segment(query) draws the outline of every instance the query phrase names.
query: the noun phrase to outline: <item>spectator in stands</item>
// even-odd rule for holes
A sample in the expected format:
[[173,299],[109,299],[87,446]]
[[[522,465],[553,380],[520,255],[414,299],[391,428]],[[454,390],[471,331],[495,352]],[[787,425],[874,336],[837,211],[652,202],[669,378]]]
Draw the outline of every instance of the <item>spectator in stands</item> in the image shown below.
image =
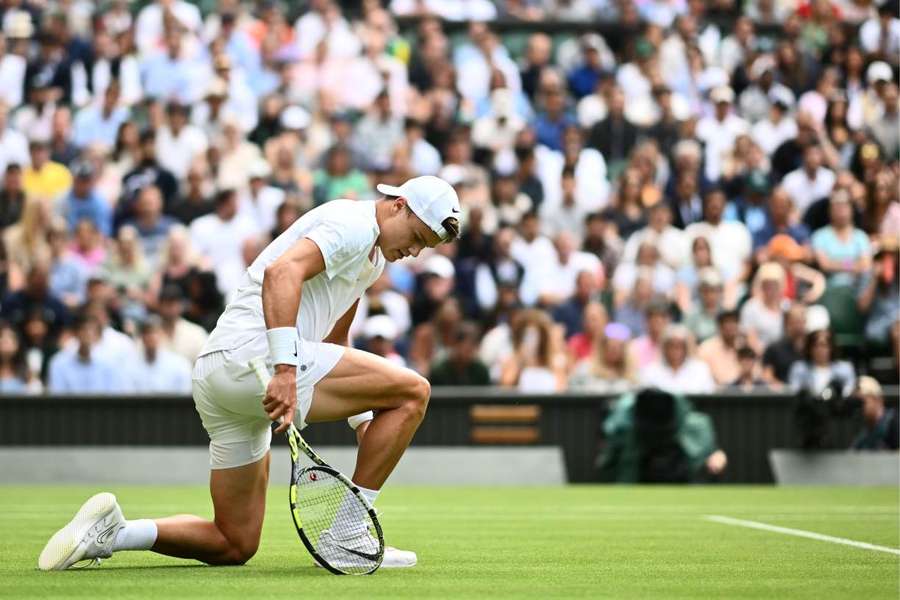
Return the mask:
[[853,286],[858,287],[861,281],[860,277],[870,270],[872,262],[870,242],[864,231],[855,227],[853,221],[853,209],[849,194],[844,190],[836,190],[831,196],[829,204],[830,224],[814,233],[812,239],[812,246],[819,267],[828,277],[828,284],[832,286]]
[[122,183],[122,197],[116,207],[116,223],[120,224],[133,216],[134,205],[140,190],[148,184],[152,184],[159,188],[164,200],[164,206],[168,208],[176,201],[178,189],[178,181],[173,173],[160,164],[157,158],[157,133],[152,129],[148,129],[139,134],[139,150],[137,154],[137,163],[124,175]]
[[77,223],[84,219],[91,222],[103,236],[110,236],[112,229],[112,214],[108,204],[94,188],[94,169],[92,164],[86,160],[72,165],[71,171],[74,178],[72,188],[67,197],[62,200],[60,207],[61,212],[66,216],[70,231],[74,231]]
[[615,306],[622,306],[627,300],[636,283],[639,274],[645,274],[650,277],[654,294],[670,296],[675,286],[675,275],[671,268],[661,261],[657,244],[652,240],[645,240],[640,246],[637,252],[634,263],[627,262],[624,258],[617,268],[612,282]]
[[784,319],[783,335],[779,340],[767,346],[762,356],[763,372],[763,378],[771,385],[782,385],[787,383],[791,367],[796,362],[802,360],[804,352],[805,342],[806,306],[800,304],[794,304],[785,312]]
[[717,386],[729,386],[741,375],[739,351],[746,344],[740,331],[739,314],[736,310],[721,311],[717,318],[717,334],[700,344],[696,355],[706,363]]
[[663,263],[673,270],[678,270],[688,258],[689,250],[689,243],[683,231],[672,225],[672,214],[671,207],[668,203],[661,201],[653,205],[648,212],[648,225],[644,228],[637,231],[629,237],[623,251],[622,261],[634,261],[642,244],[647,241],[655,245]]
[[352,166],[350,149],[342,145],[335,145],[328,150],[323,161],[324,167],[315,172],[313,179],[314,191],[313,189],[314,204],[317,206],[334,199],[341,198],[359,199],[368,196],[371,192],[370,185],[364,174]]
[[50,362],[48,381],[48,392],[56,394],[84,393],[89,394],[115,394],[129,391],[128,382],[122,367],[121,358],[95,351],[95,347],[100,339],[101,326],[94,316],[78,315],[73,326],[75,337],[75,348],[58,352]]
[[873,349],[883,349],[889,345],[891,328],[900,320],[900,272],[900,257],[896,243],[892,242],[881,247],[875,255],[871,271],[858,298],[860,311],[868,315],[865,328],[866,343],[871,345]]
[[192,364],[200,352],[207,338],[208,334],[204,328],[187,320],[183,316],[185,309],[185,296],[183,290],[175,283],[168,283],[162,289],[159,296],[158,312],[161,320],[160,327],[161,347],[182,356]]
[[785,273],[785,298],[791,302],[798,301],[808,304],[813,304],[822,296],[826,288],[826,280],[821,272],[806,265],[803,261],[807,260],[810,253],[787,235],[779,234],[772,238],[767,247],[760,253],[760,257],[773,261],[781,266]]
[[506,358],[501,368],[499,383],[502,387],[513,388],[526,393],[554,393],[564,390],[566,386],[565,356],[562,347],[562,329],[554,325],[544,312],[533,309],[524,312],[515,324],[512,332],[513,354]]
[[640,369],[638,379],[642,386],[659,388],[670,393],[711,393],[715,388],[715,383],[708,367],[703,361],[695,357],[693,337],[685,327],[672,323],[666,327],[661,337],[659,358]]
[[70,309],[76,309],[84,300],[89,271],[86,266],[71,253],[68,248],[68,237],[65,223],[57,219],[51,225],[47,235],[47,239],[50,250],[50,265],[49,282],[51,294],[57,297]]
[[587,215],[585,219],[585,234],[582,244],[582,250],[592,253],[600,259],[605,273],[609,275],[613,274],[618,264],[620,256],[623,250],[623,241],[615,227],[604,213],[594,212]]
[[609,320],[607,311],[601,302],[588,302],[584,307],[582,313],[582,324],[573,335],[567,338],[566,344],[570,357],[573,362],[586,358],[592,351],[599,339],[603,337],[605,328]]
[[664,298],[651,296],[652,300],[647,304],[644,313],[644,323],[639,332],[644,332],[631,341],[628,350],[632,355],[638,369],[643,369],[660,358],[661,343],[663,334],[671,323],[671,314],[669,302]]
[[851,447],[856,450],[876,451],[881,450],[889,450],[896,451],[900,445],[900,423],[898,423],[898,413],[896,409],[885,407],[881,385],[874,378],[867,376],[861,376],[859,382],[856,393],[862,403],[862,411],[864,423],[863,429],[854,440]]
[[401,366],[406,366],[406,362],[396,350],[394,344],[398,334],[397,326],[389,316],[381,314],[368,317],[363,325],[362,330],[366,350],[384,358]]
[[822,149],[819,145],[811,144],[804,149],[802,167],[787,174],[784,178],[782,185],[792,200],[794,209],[798,215],[803,216],[811,204],[819,199],[830,195],[836,179],[833,171],[823,165]]
[[721,301],[726,307],[735,304],[737,288],[736,276],[732,273],[725,273],[714,261],[710,241],[704,236],[700,235],[691,242],[691,260],[677,272],[677,282],[675,288],[675,298],[679,308],[682,312],[689,313],[696,307],[701,300],[700,293],[700,276],[704,273],[715,272],[721,284],[723,293]]
[[587,140],[587,146],[596,149],[603,155],[611,172],[616,173],[621,170],[638,138],[639,129],[627,119],[625,112],[625,95],[620,87],[612,86],[605,98],[608,112],[606,118],[599,121],[590,129]]
[[106,88],[102,93],[102,100],[80,110],[75,119],[72,140],[76,147],[81,148],[94,144],[99,144],[110,149],[115,145],[117,134],[122,124],[129,119],[130,112],[127,107],[120,105],[120,85],[117,79],[111,79]]
[[66,166],[51,159],[48,142],[43,139],[34,139],[29,143],[30,157],[30,165],[23,170],[23,188],[28,198],[39,198],[46,202],[55,202],[64,196],[72,186],[72,175]]
[[748,228],[741,222],[724,220],[727,199],[723,189],[713,188],[704,194],[703,207],[703,220],[689,225],[684,232],[690,241],[699,236],[704,236],[715,250],[713,257],[715,265],[728,274],[726,278],[744,282],[752,254],[752,241]]
[[49,250],[46,239],[46,232],[51,220],[51,210],[49,203],[37,198],[29,198],[25,203],[21,219],[16,223],[3,231],[3,240],[9,261],[23,272],[29,272],[35,263],[48,256]]
[[141,342],[136,361],[130,371],[132,380],[130,386],[135,393],[146,394],[156,393],[189,394],[191,390],[191,363],[185,358],[163,347],[162,324],[160,318],[150,314],[140,326],[140,338]]
[[197,218],[210,214],[216,209],[211,197],[212,183],[207,177],[205,166],[196,164],[189,169],[186,178],[185,190],[177,201],[171,202],[172,206],[167,212],[183,224],[188,226]]
[[737,350],[737,356],[739,368],[739,373],[735,380],[731,382],[728,386],[730,390],[745,392],[768,389],[770,385],[760,375],[761,369],[756,352],[750,346],[744,345]]
[[488,368],[478,357],[478,342],[480,335],[478,326],[472,323],[463,323],[457,331],[455,342],[451,347],[446,358],[432,366],[429,379],[433,386],[485,386],[491,383]]
[[1,314],[3,319],[15,326],[22,332],[25,322],[29,315],[40,314],[49,330],[49,335],[53,340],[58,339],[64,327],[69,323],[70,313],[61,300],[52,294],[49,286],[50,262],[46,259],[41,259],[36,261],[28,273],[22,290],[12,293],[3,300]]
[[598,394],[623,392],[637,384],[637,368],[634,356],[628,350],[628,343],[632,335],[627,326],[620,323],[609,323],[603,329],[600,335],[594,337],[590,353],[576,362],[569,379],[569,389],[587,390]]
[[26,200],[26,196],[22,186],[22,166],[16,163],[9,163],[6,167],[0,190],[0,228],[5,229],[19,221],[21,217]]
[[26,367],[24,357],[20,347],[18,334],[14,328],[5,323],[0,323],[0,395],[11,395],[24,394],[33,391],[40,391],[40,380],[37,378],[38,390],[29,389],[30,373]]
[[794,221],[794,212],[791,199],[786,190],[779,186],[774,189],[769,197],[767,217],[764,225],[753,234],[753,246],[756,251],[765,246],[777,235],[788,235],[797,243],[803,246],[809,246],[809,231],[803,223]]
[[162,214],[163,206],[163,200],[158,188],[153,185],[148,185],[139,191],[134,210],[134,218],[125,223],[134,228],[137,234],[143,256],[150,266],[155,269],[160,263],[161,251],[170,230],[177,223],[172,217]]
[[804,357],[791,366],[788,376],[789,386],[795,391],[804,391],[815,397],[820,396],[824,390],[833,385],[844,397],[848,397],[856,387],[856,374],[854,368],[850,362],[839,360],[834,343],[834,335],[828,330],[816,330],[808,334],[805,339]]
[[770,262],[760,266],[754,278],[752,288],[752,295],[744,304],[741,309],[740,318],[741,328],[747,333],[749,345],[755,349],[763,349],[778,340],[783,332],[783,315],[789,304],[785,297],[785,288],[786,276],[784,270],[778,263]]
[[723,309],[723,284],[720,275],[714,268],[706,267],[699,272],[699,300],[690,311],[684,314],[684,324],[701,344],[716,334],[718,317]]

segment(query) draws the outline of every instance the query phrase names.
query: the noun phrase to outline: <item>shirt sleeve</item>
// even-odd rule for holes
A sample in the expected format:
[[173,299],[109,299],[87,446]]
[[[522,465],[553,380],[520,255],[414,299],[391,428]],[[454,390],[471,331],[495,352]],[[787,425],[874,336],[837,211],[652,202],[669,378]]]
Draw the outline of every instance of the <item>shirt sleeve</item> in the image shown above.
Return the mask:
[[357,262],[361,254],[366,253],[370,250],[374,241],[374,232],[371,226],[358,220],[352,219],[339,223],[329,219],[321,222],[310,231],[305,236],[316,244],[322,254],[325,265],[325,273],[329,280],[349,274],[349,268]]

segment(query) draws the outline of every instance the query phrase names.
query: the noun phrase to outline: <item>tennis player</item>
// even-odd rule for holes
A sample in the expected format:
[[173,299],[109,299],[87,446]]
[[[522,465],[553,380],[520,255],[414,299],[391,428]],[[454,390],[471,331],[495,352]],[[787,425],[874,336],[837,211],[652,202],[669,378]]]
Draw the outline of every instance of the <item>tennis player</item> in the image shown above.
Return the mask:
[[[435,176],[414,177],[399,187],[380,184],[376,189],[385,196],[374,202],[334,200],[308,212],[269,245],[249,267],[234,300],[229,303],[193,367],[193,399],[210,439],[210,488],[215,517],[212,521],[188,514],[152,519],[126,520],[113,494],[101,492],[88,500],[71,521],[51,538],[38,559],[41,570],[61,570],[88,559],[95,563],[121,550],[149,550],[171,556],[200,560],[211,565],[233,565],[246,563],[258,550],[265,509],[273,421],[284,420],[274,431],[281,433],[293,419],[300,428],[310,423],[347,419],[355,429],[359,446],[353,481],[371,504],[410,442],[425,413],[431,388],[424,378],[381,357],[350,347],[349,330],[360,296],[379,277],[385,265],[459,236],[459,200],[452,186]],[[264,355],[275,371],[267,390],[263,393],[248,361]],[[382,567],[410,567],[417,563],[416,553],[388,547]],[[371,537],[363,525],[351,539],[340,540],[331,556],[350,549],[371,547]]]

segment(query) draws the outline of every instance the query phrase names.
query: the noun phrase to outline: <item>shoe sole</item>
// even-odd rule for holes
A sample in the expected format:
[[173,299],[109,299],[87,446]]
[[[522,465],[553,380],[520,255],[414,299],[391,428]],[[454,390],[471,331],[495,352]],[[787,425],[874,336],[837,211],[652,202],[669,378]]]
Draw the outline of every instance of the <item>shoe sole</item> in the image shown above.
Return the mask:
[[86,534],[97,521],[105,518],[118,506],[114,494],[104,492],[91,497],[84,503],[71,521],[52,536],[40,554],[38,562],[39,569],[43,571],[63,570],[83,559],[85,548],[82,542]]

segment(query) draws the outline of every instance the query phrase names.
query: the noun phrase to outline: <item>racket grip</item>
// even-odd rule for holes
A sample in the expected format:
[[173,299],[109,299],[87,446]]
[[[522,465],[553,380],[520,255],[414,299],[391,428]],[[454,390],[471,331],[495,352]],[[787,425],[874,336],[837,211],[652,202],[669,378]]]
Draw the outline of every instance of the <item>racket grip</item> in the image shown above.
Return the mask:
[[249,365],[253,371],[263,388],[267,388],[271,379],[271,376],[268,371],[264,357],[256,357],[249,360]]

